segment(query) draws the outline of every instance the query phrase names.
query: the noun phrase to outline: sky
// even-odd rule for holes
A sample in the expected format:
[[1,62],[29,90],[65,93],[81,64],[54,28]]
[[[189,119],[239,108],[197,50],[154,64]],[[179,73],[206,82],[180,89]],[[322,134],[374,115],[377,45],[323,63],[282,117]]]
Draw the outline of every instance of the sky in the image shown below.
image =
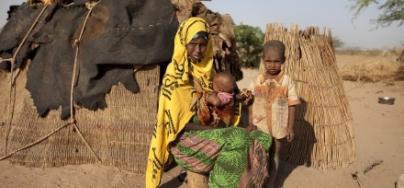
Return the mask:
[[[383,28],[376,28],[376,25],[372,24],[371,20],[376,18],[381,13],[375,5],[365,10],[353,21],[353,13],[350,9],[353,0],[254,0],[213,0],[204,2],[212,11],[222,13],[229,13],[232,17],[236,24],[245,24],[260,27],[264,32],[267,23],[272,23],[276,22],[288,27],[295,24],[299,25],[302,28],[309,26],[327,27],[331,29],[333,36],[337,37],[345,43],[344,47],[358,47],[368,49],[380,49],[404,46],[404,26],[399,26],[396,24]],[[0,27],[6,22],[8,7],[12,4],[20,4],[25,0],[0,0]]]

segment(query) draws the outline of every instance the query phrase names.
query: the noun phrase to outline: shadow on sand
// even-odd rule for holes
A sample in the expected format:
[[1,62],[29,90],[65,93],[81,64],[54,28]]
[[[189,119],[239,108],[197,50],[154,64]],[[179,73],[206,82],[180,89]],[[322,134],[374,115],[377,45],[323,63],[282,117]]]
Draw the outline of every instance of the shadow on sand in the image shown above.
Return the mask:
[[311,155],[314,145],[316,141],[313,127],[310,123],[305,120],[305,116],[307,112],[307,102],[301,98],[301,104],[298,105],[296,109],[295,126],[294,124],[295,137],[293,141],[289,143],[284,143],[284,147],[282,147],[280,152],[281,156],[280,169],[279,169],[275,183],[275,187],[282,187],[285,181],[293,171],[297,167],[302,165],[309,166],[311,165]]

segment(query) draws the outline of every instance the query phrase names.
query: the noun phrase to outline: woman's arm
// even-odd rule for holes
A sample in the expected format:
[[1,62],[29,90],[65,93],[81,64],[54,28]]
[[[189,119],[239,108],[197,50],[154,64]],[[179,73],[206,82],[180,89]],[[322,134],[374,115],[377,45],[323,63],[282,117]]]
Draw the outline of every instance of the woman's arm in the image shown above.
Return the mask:
[[184,128],[184,131],[200,130],[206,130],[213,129],[213,127],[211,126],[203,126],[196,123],[193,123],[189,122],[189,124],[188,122]]

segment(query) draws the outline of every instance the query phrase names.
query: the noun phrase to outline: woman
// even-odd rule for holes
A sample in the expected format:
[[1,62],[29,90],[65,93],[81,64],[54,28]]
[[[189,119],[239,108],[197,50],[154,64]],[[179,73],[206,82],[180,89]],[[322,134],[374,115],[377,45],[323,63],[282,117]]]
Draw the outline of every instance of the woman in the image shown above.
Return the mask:
[[[190,18],[182,22],[175,37],[175,43],[173,56],[164,76],[160,93],[157,121],[151,142],[146,173],[146,188],[153,188],[159,186],[163,169],[170,156],[170,150],[176,153],[175,159],[179,165],[188,170],[196,172],[209,174],[209,187],[242,187],[254,184],[261,184],[265,175],[255,176],[251,174],[257,166],[261,169],[266,166],[256,162],[266,157],[265,152],[269,147],[271,138],[260,132],[256,131],[248,132],[241,128],[231,127],[232,128],[213,129],[195,124],[190,122],[195,113],[192,108],[194,90],[193,83],[198,82],[204,90],[210,91],[212,87],[213,63],[213,55],[212,42],[208,33],[209,26],[202,18]],[[195,139],[201,141],[192,145],[187,145],[185,141],[195,141]],[[262,156],[256,156],[257,152]],[[246,162],[253,161],[253,163]]]

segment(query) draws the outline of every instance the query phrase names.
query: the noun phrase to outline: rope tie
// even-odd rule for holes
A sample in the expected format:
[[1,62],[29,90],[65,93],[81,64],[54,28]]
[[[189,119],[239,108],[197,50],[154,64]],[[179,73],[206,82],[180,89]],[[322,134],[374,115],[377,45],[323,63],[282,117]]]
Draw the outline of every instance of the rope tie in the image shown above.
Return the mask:
[[78,80],[77,77],[78,77],[79,67],[78,54],[79,56],[80,43],[82,39],[82,37],[84,33],[87,22],[92,12],[94,7],[96,6],[98,2],[92,2],[90,3],[86,3],[86,7],[88,10],[88,12],[85,18],[78,38],[74,40],[74,45],[76,46],[75,57],[74,56],[73,70],[71,82],[70,95],[70,124],[72,124],[77,132],[79,136],[85,144],[86,146],[91,152],[94,155],[98,162],[102,162],[98,155],[95,152],[89,144],[83,135],[78,127],[74,112],[75,111],[74,106],[74,88]]
[[[70,97],[70,118],[68,122],[46,135],[37,140],[18,149],[8,154],[7,153],[7,142],[8,138],[11,128],[11,123],[12,117],[10,120],[10,126],[7,134],[6,141],[6,153],[4,157],[0,157],[0,161],[6,159],[10,157],[14,154],[22,150],[24,150],[33,146],[40,143],[59,131],[64,128],[70,125],[73,125],[79,136],[85,144],[88,149],[90,150],[97,160],[98,162],[102,162],[101,160],[88,143],[86,139],[85,139],[77,125],[77,123],[74,112],[74,88],[76,81],[76,77],[78,70],[78,58],[80,43],[85,30],[85,27],[94,7],[99,3],[97,2],[93,2],[89,3],[86,3],[86,8],[87,6],[88,11],[83,23],[80,33],[79,38],[75,39],[74,44],[76,47],[76,51],[74,60],[72,78],[71,82]],[[16,55],[25,41],[29,34],[27,34],[24,38],[23,42],[18,47],[16,53],[11,60],[12,64],[12,71],[14,62]],[[29,33],[31,32],[48,5],[46,5],[41,12],[30,29]],[[13,81],[13,75],[10,77],[12,78],[11,82]],[[14,83],[10,83],[13,88]],[[10,101],[11,99],[11,92],[10,93]]]
[[[1,62],[6,61],[10,61],[11,63],[11,67],[10,74],[11,72],[10,81],[9,104],[8,110],[9,118],[9,126],[6,133],[5,142],[5,153],[7,156],[8,145],[8,141],[9,135],[11,131],[12,125],[12,120],[14,115],[15,101],[15,96],[14,99],[12,97],[14,92],[14,96],[16,91],[15,89],[15,82],[16,78],[14,78],[14,76],[15,60],[22,47],[23,46],[37,24],[45,11],[49,5],[45,5],[34,21],[25,35],[23,39],[18,46],[12,57],[13,58],[5,59],[1,59]],[[16,75],[18,75],[20,70],[19,68]]]

